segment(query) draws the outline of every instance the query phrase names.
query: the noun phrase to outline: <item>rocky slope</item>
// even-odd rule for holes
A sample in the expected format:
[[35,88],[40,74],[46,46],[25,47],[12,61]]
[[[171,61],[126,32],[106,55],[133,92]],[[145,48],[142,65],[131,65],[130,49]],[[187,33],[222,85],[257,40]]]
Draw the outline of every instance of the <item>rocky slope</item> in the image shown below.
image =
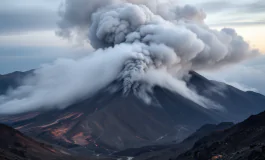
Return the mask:
[[212,159],[216,159],[229,160],[261,160],[265,159],[265,111],[257,115],[251,116],[246,120],[236,125],[229,129],[222,131],[213,133],[210,135],[203,138],[196,142],[193,148],[185,153],[179,156],[176,160],[191,160],[195,159],[199,160]]
[[208,124],[204,125],[191,135],[183,141],[180,143],[174,143],[161,145],[147,146],[140,148],[134,148],[115,153],[114,155],[121,156],[135,157],[133,158],[136,160],[147,160],[145,159],[152,160],[164,160],[173,159],[177,158],[180,154],[192,148],[196,141],[204,137],[209,135],[214,132],[219,132],[229,128],[233,126],[235,124],[228,122],[224,123],[221,123],[216,125],[214,124]]
[[46,144],[38,142],[24,135],[18,131],[17,131],[12,128],[2,124],[0,124],[0,134],[1,132],[0,141],[0,159],[11,160],[15,160],[38,159],[43,160],[48,159],[69,160],[74,159],[72,158],[71,158],[69,153],[62,149],[56,148]]

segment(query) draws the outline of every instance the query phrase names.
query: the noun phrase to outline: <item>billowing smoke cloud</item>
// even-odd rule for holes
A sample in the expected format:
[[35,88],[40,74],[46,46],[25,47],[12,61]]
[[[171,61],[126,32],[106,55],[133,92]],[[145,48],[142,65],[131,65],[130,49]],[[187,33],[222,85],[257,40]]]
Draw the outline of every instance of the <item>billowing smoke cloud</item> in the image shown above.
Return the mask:
[[188,5],[184,6],[175,6],[165,2],[158,5],[152,1],[144,0],[129,0],[125,1],[117,0],[106,0],[102,1],[90,0],[66,0],[61,13],[62,19],[59,23],[60,29],[57,33],[61,36],[66,37],[76,37],[90,42],[97,51],[79,60],[58,60],[52,65],[45,66],[41,69],[36,71],[35,76],[26,81],[25,84],[16,90],[10,92],[5,96],[0,97],[0,113],[12,113],[31,110],[38,108],[53,108],[51,107],[63,108],[68,106],[76,101],[89,97],[118,78],[122,83],[123,89],[125,94],[131,91],[148,103],[152,100],[148,96],[152,91],[152,87],[156,85],[169,89],[197,103],[206,108],[218,107],[219,106],[203,97],[200,96],[187,87],[182,77],[191,70],[201,70],[217,68],[230,64],[236,63],[258,54],[258,51],[250,49],[248,43],[232,29],[226,28],[220,31],[210,29],[204,22],[206,15],[203,11],[193,6]]
[[61,5],[59,11],[59,15],[63,18],[58,23],[60,30],[56,33],[59,35],[64,37],[68,37],[74,36],[73,31],[78,34],[78,36],[82,37],[84,38],[87,33],[88,29],[88,27],[91,23],[91,18],[93,13],[95,13],[98,9],[106,7],[111,5],[118,4],[122,4],[126,2],[129,2],[137,4],[144,4],[154,9],[155,7],[154,2],[147,0],[65,0]]
[[40,108],[46,109],[55,108],[63,108],[78,100],[88,97],[97,91],[101,89],[113,81],[118,77],[120,71],[123,67],[124,61],[131,59],[136,59],[140,57],[141,47],[137,45],[131,45],[121,44],[123,45],[118,45],[114,48],[103,50],[98,50],[79,60],[65,59],[60,59],[50,65],[45,65],[40,69],[36,70],[33,77],[29,77],[25,81],[24,85],[15,90],[11,90],[6,96],[0,96],[0,113],[16,113],[28,111]]

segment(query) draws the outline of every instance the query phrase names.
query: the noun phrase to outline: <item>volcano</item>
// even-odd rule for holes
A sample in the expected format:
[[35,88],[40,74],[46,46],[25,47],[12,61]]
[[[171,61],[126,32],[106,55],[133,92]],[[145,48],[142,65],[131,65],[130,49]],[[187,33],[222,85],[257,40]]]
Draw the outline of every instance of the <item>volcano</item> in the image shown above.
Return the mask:
[[[119,84],[119,81],[111,83],[108,87],[100,91],[92,97],[79,101],[65,109],[61,110],[38,111],[9,116],[2,116],[0,122],[10,125],[27,135],[53,144],[62,146],[80,152],[103,153],[110,154],[114,152],[126,149],[158,144],[173,143],[179,142],[186,138],[198,128],[205,124],[214,124],[225,121],[238,122],[248,117],[249,115],[258,113],[264,110],[265,96],[254,92],[244,92],[231,86],[218,82],[209,80],[195,72],[191,72],[190,77],[187,81],[187,85],[201,95],[222,106],[222,109],[207,109],[178,94],[161,87],[155,86],[152,94],[153,103],[148,104],[138,97],[131,93],[124,95],[122,89],[110,90],[111,86]],[[21,78],[32,72],[15,72],[7,76],[1,75],[0,82],[4,87],[1,88],[1,93],[7,92],[8,88],[14,88],[18,86]],[[7,85],[5,82],[12,82]]]

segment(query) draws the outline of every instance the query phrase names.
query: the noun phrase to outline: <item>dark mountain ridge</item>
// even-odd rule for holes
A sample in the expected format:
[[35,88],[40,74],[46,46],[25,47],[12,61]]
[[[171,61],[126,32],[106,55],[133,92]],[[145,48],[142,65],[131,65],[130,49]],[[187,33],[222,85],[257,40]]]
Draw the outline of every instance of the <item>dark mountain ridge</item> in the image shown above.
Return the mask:
[[180,156],[176,159],[183,160],[191,160],[195,159],[202,160],[209,159],[213,157],[220,157],[224,160],[235,160],[239,159],[246,160],[244,159],[255,160],[261,160],[265,159],[265,112],[259,113],[261,114],[251,116],[243,122],[239,123],[232,127],[226,130],[218,132],[215,132],[203,138],[196,142],[193,148]]
[[9,89],[18,87],[22,82],[22,81],[25,77],[30,76],[33,72],[33,70],[29,70],[31,71],[24,72],[20,72],[18,71],[4,75],[0,75],[0,95],[5,94]]

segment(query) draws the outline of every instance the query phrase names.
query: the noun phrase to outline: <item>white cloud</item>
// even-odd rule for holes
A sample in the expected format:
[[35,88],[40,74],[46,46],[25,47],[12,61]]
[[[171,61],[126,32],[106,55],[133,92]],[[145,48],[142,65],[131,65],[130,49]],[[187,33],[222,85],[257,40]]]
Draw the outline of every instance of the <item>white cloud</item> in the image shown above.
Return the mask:
[[265,63],[264,65],[265,60],[265,56],[262,55],[242,64],[233,66],[228,66],[220,70],[218,70],[218,72],[214,71],[202,72],[203,75],[211,79],[224,82],[230,84],[235,87],[244,90],[248,90],[260,92],[260,93],[265,94]]
[[42,46],[56,46],[61,47],[59,46],[64,46],[66,47],[70,45],[67,40],[64,40],[55,35],[54,31],[36,31],[34,32],[26,32],[18,34],[4,35],[0,35],[0,46]]

